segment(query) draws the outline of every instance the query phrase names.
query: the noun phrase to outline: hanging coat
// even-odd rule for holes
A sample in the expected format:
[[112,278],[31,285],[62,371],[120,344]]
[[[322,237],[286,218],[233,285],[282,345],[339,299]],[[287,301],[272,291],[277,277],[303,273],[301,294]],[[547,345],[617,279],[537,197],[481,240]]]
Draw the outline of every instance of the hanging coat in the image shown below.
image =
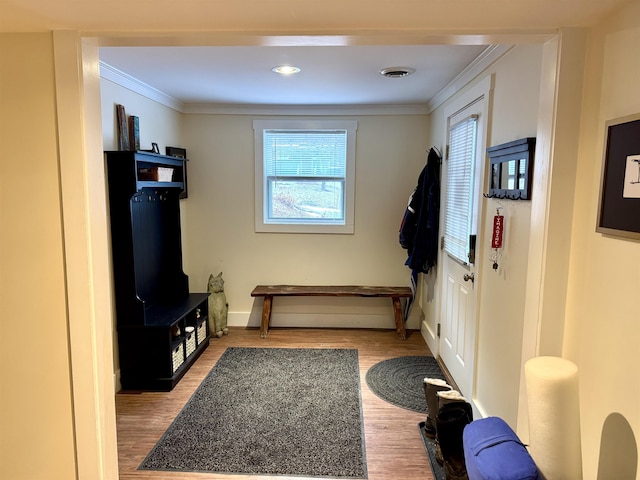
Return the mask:
[[428,154],[427,162],[419,177],[417,186],[411,195],[401,223],[399,238],[401,246],[408,251],[408,257],[405,264],[415,271],[426,274],[436,263],[438,249],[439,227],[440,176],[441,157],[435,148],[431,148]]

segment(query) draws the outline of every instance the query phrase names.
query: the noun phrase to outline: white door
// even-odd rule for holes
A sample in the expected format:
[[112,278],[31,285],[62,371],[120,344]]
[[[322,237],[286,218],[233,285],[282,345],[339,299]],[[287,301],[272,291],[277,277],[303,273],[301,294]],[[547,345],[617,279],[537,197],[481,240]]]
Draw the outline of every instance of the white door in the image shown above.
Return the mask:
[[439,354],[462,393],[470,401],[474,393],[478,279],[479,258],[475,258],[475,245],[480,237],[478,217],[484,179],[486,143],[487,107],[491,81],[490,77],[445,111],[447,123],[447,146],[443,171],[443,218],[441,234],[443,239],[440,311],[441,311],[440,326]]

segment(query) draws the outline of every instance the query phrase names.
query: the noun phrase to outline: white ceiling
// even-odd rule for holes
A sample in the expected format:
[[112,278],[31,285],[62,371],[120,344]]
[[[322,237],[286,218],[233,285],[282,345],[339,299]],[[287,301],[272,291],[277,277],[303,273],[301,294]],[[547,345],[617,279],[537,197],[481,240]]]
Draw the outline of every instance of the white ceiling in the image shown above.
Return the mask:
[[[202,103],[220,105],[303,105],[307,106],[364,105],[425,105],[484,50],[486,46],[434,45],[409,45],[405,46],[253,47],[107,47],[100,48],[100,58],[102,62],[143,82],[185,104]],[[409,67],[415,69],[415,74],[400,78],[389,78],[379,74],[380,70],[387,67]],[[302,68],[297,75],[285,76],[272,73],[272,67],[282,64],[291,64]]]

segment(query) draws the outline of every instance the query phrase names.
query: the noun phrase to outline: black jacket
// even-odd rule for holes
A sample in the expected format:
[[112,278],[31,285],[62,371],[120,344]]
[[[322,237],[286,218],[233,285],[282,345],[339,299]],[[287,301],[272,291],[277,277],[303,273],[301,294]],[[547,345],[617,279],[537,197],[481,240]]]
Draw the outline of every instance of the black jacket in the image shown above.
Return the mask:
[[415,271],[427,273],[436,263],[438,248],[439,222],[440,184],[440,173],[441,157],[435,148],[430,148],[428,155],[427,163],[419,177],[417,186],[411,195],[401,223],[399,238],[401,246],[408,251],[408,258],[405,264]]

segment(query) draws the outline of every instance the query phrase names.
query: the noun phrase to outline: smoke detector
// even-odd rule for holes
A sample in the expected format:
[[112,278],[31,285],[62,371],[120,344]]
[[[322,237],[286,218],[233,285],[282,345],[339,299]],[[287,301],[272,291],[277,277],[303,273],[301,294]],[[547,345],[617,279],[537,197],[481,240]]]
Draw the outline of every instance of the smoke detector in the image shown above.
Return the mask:
[[415,69],[407,67],[388,67],[380,70],[380,74],[386,77],[391,78],[398,78],[405,77],[414,73]]

